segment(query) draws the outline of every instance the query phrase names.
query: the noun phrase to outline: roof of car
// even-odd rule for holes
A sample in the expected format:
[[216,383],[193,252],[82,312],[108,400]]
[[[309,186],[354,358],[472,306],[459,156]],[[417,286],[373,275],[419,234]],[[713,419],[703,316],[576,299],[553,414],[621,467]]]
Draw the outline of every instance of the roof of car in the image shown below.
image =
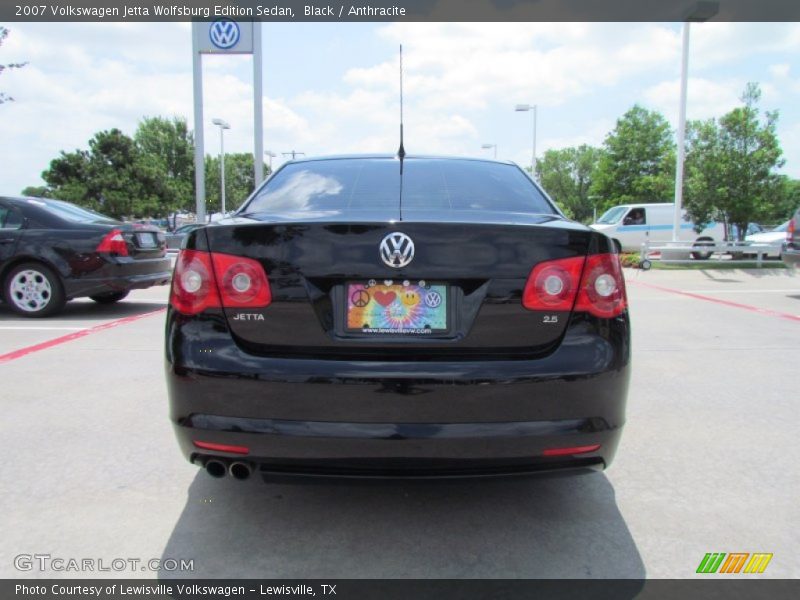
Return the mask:
[[[286,162],[295,163],[331,160],[360,159],[398,159],[396,154],[349,154],[318,156],[304,157],[291,160]],[[512,161],[506,161],[477,157],[447,155],[407,154],[404,159],[425,159],[448,160],[461,161],[484,162],[512,165],[517,165]]]

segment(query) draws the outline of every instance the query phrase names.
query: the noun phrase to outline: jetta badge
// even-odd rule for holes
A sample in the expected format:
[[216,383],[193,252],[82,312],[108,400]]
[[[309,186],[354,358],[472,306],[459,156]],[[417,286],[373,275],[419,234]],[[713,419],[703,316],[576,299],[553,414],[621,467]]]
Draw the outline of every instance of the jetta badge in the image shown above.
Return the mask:
[[390,267],[395,268],[401,268],[406,266],[414,259],[415,248],[414,244],[410,237],[403,233],[398,232],[394,232],[385,236],[381,242],[380,247],[380,252],[383,262]]

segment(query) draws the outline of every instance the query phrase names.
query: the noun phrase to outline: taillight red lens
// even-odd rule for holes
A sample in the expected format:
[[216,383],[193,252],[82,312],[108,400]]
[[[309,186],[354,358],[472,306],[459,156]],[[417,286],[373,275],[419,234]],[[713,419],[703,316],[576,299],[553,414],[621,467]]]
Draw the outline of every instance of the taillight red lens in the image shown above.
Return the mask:
[[580,256],[571,258],[548,261],[536,265],[530,273],[523,292],[523,306],[530,310],[545,311],[571,311],[574,303],[585,258]]
[[212,253],[213,262],[223,306],[230,308],[253,307],[267,307],[271,302],[271,292],[268,281],[261,264],[252,259],[224,254]]
[[209,308],[217,307],[234,308],[263,308],[271,304],[271,293],[268,279],[260,263],[252,259],[231,255],[193,250],[182,250],[179,254],[173,276],[170,303],[179,312],[190,315],[199,313]]
[[577,300],[575,306],[575,311],[583,311],[602,318],[610,318],[620,315],[627,306],[627,302],[624,279],[618,256],[613,254],[597,254],[587,256]]
[[526,309],[538,311],[576,311],[587,312],[598,317],[609,318],[617,316],[623,312],[627,305],[624,279],[618,256],[611,254],[598,254],[585,257],[576,257],[543,262],[534,267],[527,280],[523,293],[522,303]]
[[121,230],[117,229],[113,229],[103,238],[98,246],[97,245],[96,251],[121,256],[128,256],[128,249]]
[[793,217],[789,222],[787,230],[786,241],[788,242],[792,242],[796,227],[796,223]]

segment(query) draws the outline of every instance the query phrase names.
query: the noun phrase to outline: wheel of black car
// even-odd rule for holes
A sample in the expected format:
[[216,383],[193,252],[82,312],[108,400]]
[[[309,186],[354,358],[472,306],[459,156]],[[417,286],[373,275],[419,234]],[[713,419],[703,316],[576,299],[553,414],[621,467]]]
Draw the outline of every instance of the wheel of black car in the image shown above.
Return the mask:
[[96,302],[102,304],[112,304],[117,302],[123,299],[129,295],[129,291],[122,291],[118,292],[111,292],[103,294],[90,296],[91,299]]
[[18,314],[28,317],[43,317],[51,315],[61,310],[66,301],[61,282],[57,274],[47,266],[37,263],[25,263],[17,266],[10,271],[4,281],[3,292],[6,303]]
[[[700,238],[693,244],[693,248],[697,248],[705,246],[714,246],[714,241],[710,238]],[[699,260],[706,260],[711,257],[713,252],[709,251],[707,252],[703,252],[693,251],[691,254],[692,258]]]

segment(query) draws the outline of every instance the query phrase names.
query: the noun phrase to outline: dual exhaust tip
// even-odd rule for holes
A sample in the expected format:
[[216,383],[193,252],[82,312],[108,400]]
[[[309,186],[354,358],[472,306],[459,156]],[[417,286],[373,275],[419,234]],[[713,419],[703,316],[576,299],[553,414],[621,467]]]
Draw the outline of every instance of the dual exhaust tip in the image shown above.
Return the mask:
[[253,472],[253,466],[246,462],[236,461],[229,464],[221,460],[212,458],[207,460],[204,465],[206,472],[212,477],[217,478],[221,478],[229,475],[235,479],[242,481],[249,479]]

